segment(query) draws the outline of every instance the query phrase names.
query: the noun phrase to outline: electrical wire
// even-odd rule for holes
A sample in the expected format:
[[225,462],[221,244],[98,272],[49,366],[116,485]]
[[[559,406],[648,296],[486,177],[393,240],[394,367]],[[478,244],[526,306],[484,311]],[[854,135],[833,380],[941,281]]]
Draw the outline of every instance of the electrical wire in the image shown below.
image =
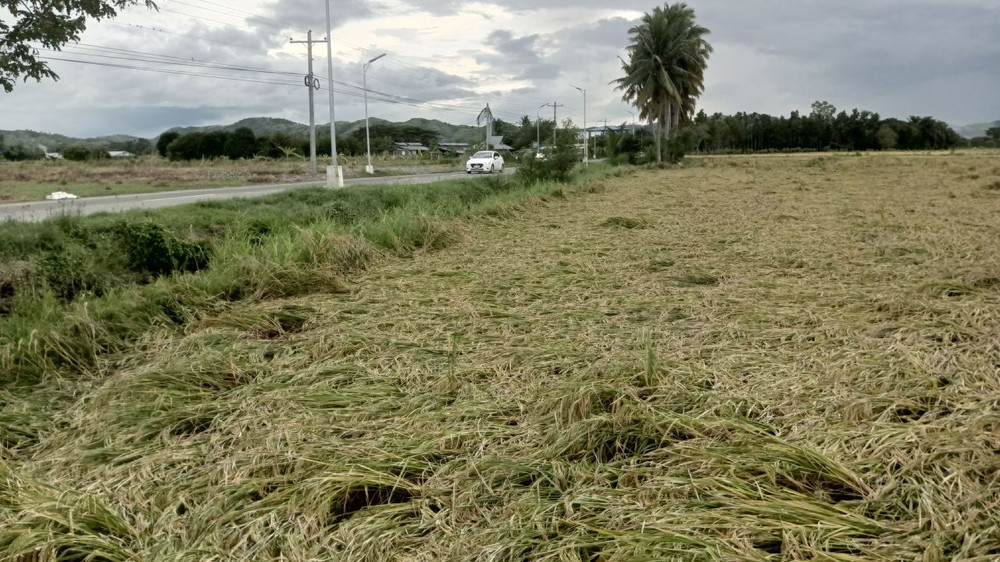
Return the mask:
[[[202,60],[171,56],[125,49],[80,43],[62,51],[71,54],[96,58],[186,67],[287,76],[302,76],[299,73],[243,66],[239,66]],[[369,88],[369,96],[376,100],[406,105],[428,110],[457,112],[471,115],[479,112],[472,107],[465,105],[437,103]],[[335,84],[364,94],[363,86],[334,79]],[[42,51],[59,52],[54,50],[40,47]],[[316,75],[318,79],[325,81],[325,77]],[[67,62],[75,62],[79,59],[75,59]]]

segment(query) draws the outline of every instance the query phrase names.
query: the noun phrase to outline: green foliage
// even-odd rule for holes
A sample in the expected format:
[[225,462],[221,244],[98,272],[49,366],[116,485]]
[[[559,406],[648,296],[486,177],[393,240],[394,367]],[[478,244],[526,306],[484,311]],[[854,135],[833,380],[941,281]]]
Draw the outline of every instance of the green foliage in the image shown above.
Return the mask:
[[882,124],[876,134],[876,141],[879,147],[883,150],[893,150],[897,145],[898,139],[898,135],[892,127],[886,124]]
[[679,163],[693,147],[693,135],[691,129],[682,129],[678,134],[668,139],[664,146],[664,160],[669,164]]
[[640,119],[658,122],[657,145],[657,163],[661,160],[660,142],[662,136],[670,137],[678,126],[690,120],[694,113],[696,101],[704,89],[704,75],[712,48],[705,38],[710,30],[696,24],[694,10],[683,3],[667,4],[643,15],[639,25],[630,29],[631,43],[627,48],[627,60],[622,59],[623,77],[614,81],[617,89],[623,91],[622,100],[635,104],[639,111]]
[[257,140],[256,136],[250,128],[242,127],[230,134],[224,145],[224,151],[226,156],[232,160],[253,158],[257,147]]
[[98,21],[115,17],[118,11],[132,5],[143,3],[149,8],[156,8],[152,0],[63,0],[57,3],[36,1],[27,2],[2,2],[3,6],[9,10],[4,19],[0,19],[0,86],[9,94],[19,78],[40,80],[44,78],[59,79],[41,57],[34,44],[38,43],[44,47],[57,49],[69,42],[78,41],[89,19]]
[[117,226],[116,232],[122,244],[122,249],[126,257],[126,265],[132,271],[155,278],[178,272],[192,272],[207,267],[211,252],[203,245],[182,240],[162,226],[152,222],[130,222],[126,221]]
[[57,298],[68,301],[81,294],[100,294],[107,285],[114,281],[96,261],[94,254],[81,244],[65,244],[67,245],[51,249],[42,254],[39,261],[39,272],[48,288]]
[[167,157],[174,161],[183,160],[210,159],[225,156],[225,148],[230,134],[222,131],[213,131],[208,133],[195,132],[180,136],[171,142],[167,147]]
[[74,145],[63,149],[62,154],[65,159],[73,161],[84,161],[92,159],[92,153],[90,149],[85,146],[79,145]]
[[740,112],[733,115],[714,114],[709,116],[700,111],[692,128],[697,139],[696,149],[705,152],[740,152],[818,150],[842,150],[861,151],[884,149],[919,150],[946,149],[961,145],[965,142],[947,123],[928,117],[911,117],[908,122],[897,119],[881,119],[878,113],[858,109],[837,112],[835,107],[826,102],[815,102],[811,115],[803,116],[794,110],[789,116],[774,117],[766,114]]
[[443,247],[461,232],[441,219],[476,211],[517,206],[526,197],[549,190],[545,185],[534,187],[502,177],[423,185],[367,186],[339,190],[307,189],[247,200],[216,201],[149,212],[130,213],[134,218],[107,216],[67,217],[35,224],[0,224],[0,385],[15,380],[33,380],[56,369],[64,375],[94,370],[96,354],[125,350],[154,323],[165,325],[187,323],[197,311],[219,306],[221,301],[268,298],[341,290],[341,276],[364,266],[384,252],[403,254]]
[[[154,147],[150,140],[142,138],[130,140],[120,145],[120,149],[127,151],[136,156],[142,156],[152,154]],[[116,145],[113,144],[108,147],[110,148]]]
[[156,151],[163,157],[168,157],[168,146],[180,137],[180,133],[173,131],[169,131],[162,134],[158,139],[156,145]]
[[[395,142],[404,142],[419,143],[430,148],[436,147],[440,139],[440,134],[431,130],[416,126],[387,123],[379,123],[369,126],[371,141],[371,149],[374,153],[391,151]],[[362,127],[352,132],[344,143],[342,150],[345,154],[363,154],[366,150],[366,130]],[[342,149],[338,144],[338,150]]]
[[527,158],[519,164],[516,175],[518,179],[527,185],[531,185],[543,182],[565,182],[569,180],[576,165],[580,160],[580,155],[572,145],[562,143],[554,152],[547,155],[545,159],[541,160],[531,157]]
[[42,160],[45,156],[44,152],[39,148],[19,144],[15,145],[10,145],[3,147],[0,153],[0,159],[11,161]]

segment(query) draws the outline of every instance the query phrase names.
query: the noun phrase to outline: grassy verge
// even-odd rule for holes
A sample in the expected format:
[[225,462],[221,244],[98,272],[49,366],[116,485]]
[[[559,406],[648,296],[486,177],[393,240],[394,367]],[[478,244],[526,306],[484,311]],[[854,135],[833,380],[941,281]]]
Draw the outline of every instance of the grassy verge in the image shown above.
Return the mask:
[[[289,183],[318,180],[309,171],[308,160],[260,160],[238,161],[220,160],[189,162],[171,162],[155,157],[143,157],[138,159],[85,162],[57,161],[0,162],[0,203],[40,200],[54,191],[66,191],[81,197],[146,193],[177,190],[274,183]],[[448,160],[375,158],[376,175],[388,176],[461,170],[461,162]],[[367,177],[364,167],[367,162],[363,157],[342,157],[340,162],[346,178]],[[320,167],[320,177],[325,172]]]
[[[36,381],[47,373],[94,370],[97,356],[126,349],[132,340],[155,322],[185,323],[191,315],[219,301],[234,301],[320,292],[337,286],[339,277],[361,268],[383,252],[400,255],[441,247],[458,235],[441,220],[465,214],[491,212],[562,188],[551,184],[525,185],[510,177],[479,181],[456,181],[416,186],[366,186],[337,190],[299,190],[264,198],[204,203],[169,209],[87,217],[66,217],[37,224],[0,224],[0,372],[2,381]],[[609,173],[610,167],[586,171],[579,181]]]
[[[808,160],[729,158],[600,181],[584,198],[548,189],[527,206],[522,198],[443,225],[462,236],[437,251],[381,257],[329,290],[228,303],[196,310],[182,330],[166,324],[147,332],[126,354],[99,358],[97,376],[51,379],[27,393],[1,393],[0,559],[381,561],[672,560],[987,561],[1000,552],[995,512],[1000,498],[996,452],[1000,446],[1000,288],[997,256],[1000,160],[972,155],[928,157],[851,157]],[[202,274],[177,276],[174,296],[211,280]],[[259,246],[262,268],[284,253],[276,242]],[[311,255],[323,255],[327,231],[316,229]]]

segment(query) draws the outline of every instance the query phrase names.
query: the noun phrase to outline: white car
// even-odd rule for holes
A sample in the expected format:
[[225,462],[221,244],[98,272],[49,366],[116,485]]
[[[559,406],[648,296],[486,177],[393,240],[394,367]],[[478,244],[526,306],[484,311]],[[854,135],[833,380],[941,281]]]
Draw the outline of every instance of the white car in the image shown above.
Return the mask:
[[492,151],[479,151],[472,155],[468,160],[466,164],[466,172],[471,175],[473,172],[480,173],[491,173],[498,172],[502,173],[504,169],[504,159],[498,152]]

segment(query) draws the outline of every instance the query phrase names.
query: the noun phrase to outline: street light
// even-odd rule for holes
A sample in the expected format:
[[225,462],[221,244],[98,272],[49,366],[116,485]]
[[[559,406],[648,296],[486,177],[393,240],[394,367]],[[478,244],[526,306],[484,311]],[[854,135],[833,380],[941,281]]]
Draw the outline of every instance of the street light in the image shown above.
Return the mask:
[[336,135],[334,101],[335,101],[333,83],[332,30],[330,12],[330,0],[325,1],[327,36],[328,85],[329,97],[330,126],[331,142],[331,165],[327,169],[327,187],[344,187],[342,171],[339,166],[336,143]]
[[369,124],[368,114],[367,91],[367,84],[366,77],[368,68],[376,61],[387,55],[383,53],[371,59],[363,65],[363,82],[364,98],[365,116],[366,132],[367,160],[366,173],[373,174],[374,170],[371,159]]
[[587,123],[586,112],[587,107],[586,98],[586,90],[582,88],[575,86],[571,85],[571,87],[575,88],[583,93],[584,103],[584,120],[583,122],[584,126],[585,138],[584,163],[589,165],[589,131],[586,124]]
[[541,108],[552,106],[552,104],[547,103],[540,105],[536,114],[536,153],[540,153],[540,112]]
[[634,135],[635,131],[635,115],[633,111],[627,110],[627,111],[630,115],[632,119],[632,123],[630,129],[631,135],[635,136]]

